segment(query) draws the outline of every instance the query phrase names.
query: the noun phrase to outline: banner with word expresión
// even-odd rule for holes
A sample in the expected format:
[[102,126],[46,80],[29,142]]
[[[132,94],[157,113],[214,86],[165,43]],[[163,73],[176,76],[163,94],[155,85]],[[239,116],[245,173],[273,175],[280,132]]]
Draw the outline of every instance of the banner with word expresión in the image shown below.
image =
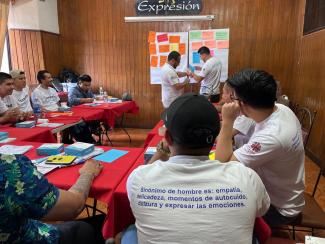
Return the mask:
[[172,51],[178,51],[181,55],[181,60],[180,64],[177,68],[177,71],[186,71],[188,64],[188,32],[154,32],[150,31],[148,37],[149,50],[150,58],[150,80],[151,84],[161,84],[161,68],[167,61],[168,54]]

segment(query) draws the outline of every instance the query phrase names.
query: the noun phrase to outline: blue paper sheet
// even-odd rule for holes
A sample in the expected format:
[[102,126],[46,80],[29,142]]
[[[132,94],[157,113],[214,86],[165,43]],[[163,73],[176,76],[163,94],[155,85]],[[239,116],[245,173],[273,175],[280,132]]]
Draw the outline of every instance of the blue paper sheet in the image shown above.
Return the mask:
[[193,64],[200,64],[200,54],[196,52],[191,53],[193,54]]
[[113,149],[112,149],[108,151],[102,154],[101,154],[94,158],[96,160],[108,163],[111,163],[117,159],[128,153],[128,151]]

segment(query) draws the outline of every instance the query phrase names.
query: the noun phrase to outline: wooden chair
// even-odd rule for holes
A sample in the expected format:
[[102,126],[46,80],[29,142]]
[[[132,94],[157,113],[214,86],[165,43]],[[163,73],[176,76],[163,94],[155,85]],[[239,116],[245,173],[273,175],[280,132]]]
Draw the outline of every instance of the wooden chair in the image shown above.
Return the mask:
[[[307,228],[311,230],[312,235],[314,235],[314,229],[325,229],[325,213],[317,202],[315,198],[315,194],[317,190],[318,185],[323,172],[325,172],[325,163],[323,162],[319,162],[319,165],[317,164],[320,168],[313,190],[312,194],[306,193],[305,194],[305,206],[301,215],[297,220],[290,224],[292,227],[293,234],[293,238],[295,238],[295,231],[306,231],[306,229]],[[297,227],[300,228],[305,228],[305,229],[297,229]]]
[[317,112],[318,111],[315,111],[311,112],[308,108],[304,107],[297,108],[296,115],[301,125],[303,138],[304,147],[306,148],[309,138],[314,122]]

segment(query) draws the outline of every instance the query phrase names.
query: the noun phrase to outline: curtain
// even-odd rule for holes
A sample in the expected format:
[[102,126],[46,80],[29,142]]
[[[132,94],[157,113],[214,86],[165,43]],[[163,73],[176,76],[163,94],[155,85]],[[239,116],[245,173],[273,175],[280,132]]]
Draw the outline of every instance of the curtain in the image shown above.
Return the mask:
[[9,10],[9,4],[10,0],[0,0],[0,66],[1,68],[3,49],[4,47],[5,37],[7,29],[7,25]]

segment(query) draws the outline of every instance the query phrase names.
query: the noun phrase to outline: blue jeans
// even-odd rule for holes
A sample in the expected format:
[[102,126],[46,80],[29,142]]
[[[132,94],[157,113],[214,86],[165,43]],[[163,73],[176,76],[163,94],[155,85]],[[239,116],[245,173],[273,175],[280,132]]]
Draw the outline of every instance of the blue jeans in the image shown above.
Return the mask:
[[123,233],[122,235],[121,244],[137,244],[138,242],[137,234],[137,230],[135,226],[136,225],[130,225]]

